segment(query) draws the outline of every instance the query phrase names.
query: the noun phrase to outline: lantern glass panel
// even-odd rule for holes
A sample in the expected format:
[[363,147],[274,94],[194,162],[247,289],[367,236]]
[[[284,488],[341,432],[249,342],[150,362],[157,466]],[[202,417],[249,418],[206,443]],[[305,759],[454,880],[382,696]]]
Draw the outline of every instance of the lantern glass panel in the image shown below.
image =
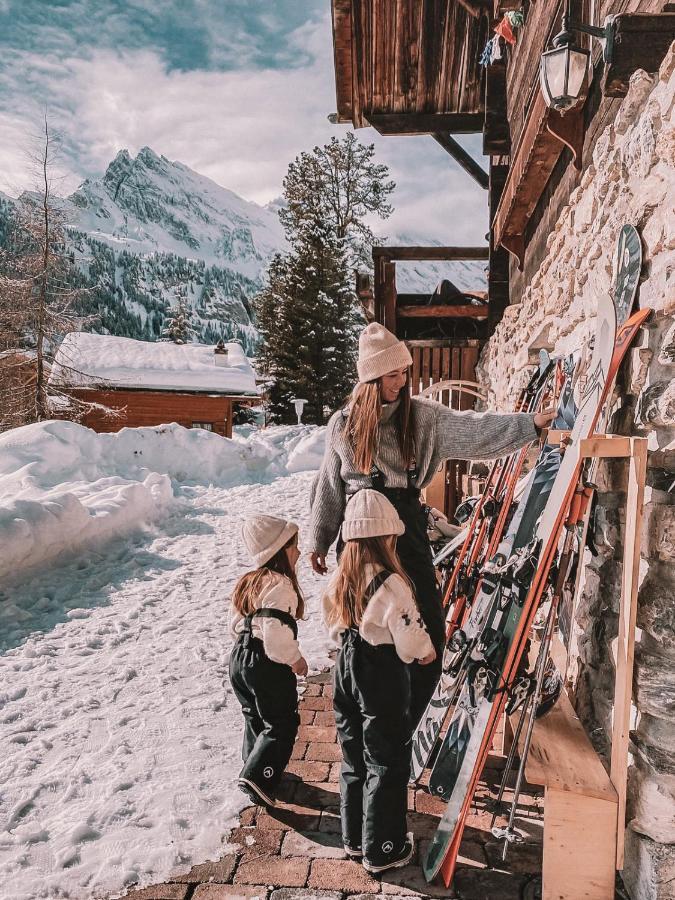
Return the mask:
[[577,99],[581,94],[588,65],[589,52],[575,48],[568,48],[569,56],[568,84],[566,93],[571,97]]
[[566,46],[543,53],[541,61],[541,84],[545,99],[549,105],[567,94],[566,87],[566,77],[568,49]]

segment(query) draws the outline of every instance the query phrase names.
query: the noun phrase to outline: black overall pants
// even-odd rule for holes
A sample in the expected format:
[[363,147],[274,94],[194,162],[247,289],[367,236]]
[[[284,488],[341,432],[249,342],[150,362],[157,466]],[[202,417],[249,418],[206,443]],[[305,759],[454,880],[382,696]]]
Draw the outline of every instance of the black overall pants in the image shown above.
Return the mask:
[[411,760],[411,725],[409,715],[410,678],[409,669],[399,658],[393,645],[373,646],[363,640],[355,628],[344,632],[334,671],[334,707],[337,731],[343,755],[340,780],[342,835],[344,846],[353,851],[362,850],[367,860],[375,865],[384,864],[402,850],[406,837],[407,789]]
[[[236,642],[231,653],[229,668],[231,685],[242,707],[245,723],[242,753],[244,764],[239,777],[253,782],[273,797],[290,758],[299,726],[298,702],[296,677],[290,666],[272,661],[265,653],[262,641],[252,636],[251,615],[245,619],[244,630]],[[277,615],[277,610],[259,610],[253,615],[277,618],[295,628],[295,622],[289,614]]]
[[[410,719],[414,729],[422,716],[440,678],[445,640],[445,615],[442,605],[442,597],[437,583],[427,531],[427,519],[420,502],[420,490],[412,486],[412,472],[408,476],[409,486],[405,488],[388,488],[384,486],[384,475],[374,466],[371,472],[371,487],[387,497],[395,508],[405,527],[405,533],[397,538],[397,552],[405,572],[413,583],[418,607],[436,652],[436,660],[425,667],[413,662],[410,667],[411,689]],[[339,554],[342,545],[340,541],[338,548]]]

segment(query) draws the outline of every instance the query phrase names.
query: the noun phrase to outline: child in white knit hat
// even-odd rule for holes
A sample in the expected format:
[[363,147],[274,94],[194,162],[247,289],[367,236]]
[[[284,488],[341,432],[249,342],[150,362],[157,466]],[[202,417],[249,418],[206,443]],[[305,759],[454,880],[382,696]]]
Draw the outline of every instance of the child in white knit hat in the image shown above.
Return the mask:
[[343,553],[323,600],[324,619],[333,638],[341,644],[334,671],[334,709],[343,758],[340,779],[342,838],[347,857],[361,860],[366,871],[377,873],[407,864],[413,853],[412,835],[406,833],[407,788],[411,762],[410,677],[408,665],[414,661],[426,666],[434,661],[436,653],[417,606],[412,585],[396,554],[396,541],[405,528],[390,500],[376,490],[361,489],[348,501],[342,527]]
[[230,681],[244,713],[245,728],[242,754],[244,765],[239,777],[239,787],[255,803],[273,807],[275,792],[291,755],[299,724],[296,675],[306,675],[308,667],[298,645],[296,620],[304,616],[304,602],[295,573],[298,557],[298,525],[273,516],[255,515],[245,522],[242,531],[244,542],[256,566],[255,570],[247,573],[237,582],[231,599],[230,628],[237,640],[230,656]]

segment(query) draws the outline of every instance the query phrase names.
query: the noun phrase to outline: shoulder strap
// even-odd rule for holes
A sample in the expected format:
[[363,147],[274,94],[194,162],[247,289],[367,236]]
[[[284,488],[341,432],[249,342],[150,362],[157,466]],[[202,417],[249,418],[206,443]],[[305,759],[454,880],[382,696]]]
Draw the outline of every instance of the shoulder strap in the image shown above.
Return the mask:
[[365,602],[367,603],[392,574],[392,573],[386,570],[382,570],[375,575],[368,585],[364,593]]
[[250,621],[255,617],[270,618],[276,619],[290,628],[295,639],[297,639],[297,623],[293,616],[289,613],[284,611],[270,608],[262,608],[254,611],[247,619]]

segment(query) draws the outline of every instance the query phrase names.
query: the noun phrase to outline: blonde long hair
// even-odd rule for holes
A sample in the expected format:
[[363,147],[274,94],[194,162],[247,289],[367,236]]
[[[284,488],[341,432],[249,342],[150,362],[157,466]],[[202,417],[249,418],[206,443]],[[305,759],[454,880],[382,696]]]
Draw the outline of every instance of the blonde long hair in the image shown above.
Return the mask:
[[340,558],[335,583],[332,592],[332,604],[327,616],[327,625],[341,625],[348,628],[357,627],[360,623],[367,604],[365,593],[368,586],[365,574],[365,566],[369,563],[376,567],[401,576],[414,594],[414,586],[405,572],[396,551],[396,535],[381,536],[355,539],[346,542]]
[[297,597],[298,603],[295,618],[301,620],[304,616],[304,598],[298,583],[295,571],[291,566],[286,552],[287,548],[297,544],[298,536],[297,531],[276,554],[262,566],[255,570],[245,574],[239,579],[234,588],[231,600],[233,606],[241,615],[246,616],[251,614],[257,609],[256,602],[270,573],[275,572],[288,578],[291,582]]
[[[357,384],[352,393],[349,412],[346,424],[346,432],[351,445],[357,470],[365,475],[370,473],[377,448],[378,430],[382,414],[381,381],[378,379],[371,382]],[[399,407],[395,414],[400,447],[406,469],[410,467],[415,452],[413,428],[411,411],[410,376],[408,371],[406,381],[399,395],[400,399]]]

